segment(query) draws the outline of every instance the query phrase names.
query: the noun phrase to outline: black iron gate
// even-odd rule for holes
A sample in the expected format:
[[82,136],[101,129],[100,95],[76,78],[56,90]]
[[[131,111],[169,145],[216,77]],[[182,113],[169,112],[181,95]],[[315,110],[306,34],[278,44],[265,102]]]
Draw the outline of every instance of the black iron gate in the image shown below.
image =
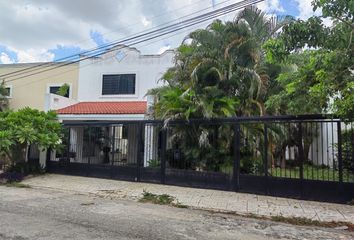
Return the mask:
[[148,120],[144,121],[108,122],[79,122],[65,123],[66,133],[63,139],[64,148],[48,155],[47,168],[49,172],[133,181],[149,182],[194,187],[236,191],[313,200],[336,202],[347,202],[354,198],[354,129],[351,122],[343,122],[338,119],[331,119],[327,117],[310,115],[311,116],[292,116],[220,119],[206,120],[171,121],[167,124],[161,121]]

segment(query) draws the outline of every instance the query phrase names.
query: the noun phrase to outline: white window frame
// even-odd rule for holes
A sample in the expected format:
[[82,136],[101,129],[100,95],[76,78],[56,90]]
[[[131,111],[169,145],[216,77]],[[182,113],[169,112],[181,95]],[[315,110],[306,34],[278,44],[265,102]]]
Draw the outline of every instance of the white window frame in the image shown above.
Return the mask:
[[[126,72],[109,72],[101,73],[100,78],[100,98],[138,98],[139,86],[138,81],[139,83],[139,75],[138,71],[128,71]],[[103,84],[103,76],[106,75],[122,75],[124,74],[135,74],[135,94],[118,94],[104,95],[102,94]]]
[[13,89],[12,85],[6,85],[4,86],[5,90],[7,88],[9,88],[9,95],[4,97],[10,99],[13,97]]
[[46,91],[49,95],[50,93],[50,88],[53,87],[60,87],[64,85],[65,84],[69,85],[69,97],[67,98],[72,98],[72,84],[70,83],[50,83],[48,84],[47,85],[47,91]]

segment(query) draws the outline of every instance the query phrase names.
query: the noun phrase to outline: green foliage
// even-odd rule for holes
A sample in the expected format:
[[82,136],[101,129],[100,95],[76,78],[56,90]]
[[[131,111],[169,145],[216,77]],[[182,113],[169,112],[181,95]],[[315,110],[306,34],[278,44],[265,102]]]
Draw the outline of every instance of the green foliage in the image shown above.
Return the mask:
[[244,174],[261,174],[263,171],[263,164],[262,159],[261,157],[247,156],[242,158],[241,157],[240,168],[240,172]]
[[353,25],[354,19],[354,1],[352,0],[315,0],[313,1],[314,11],[318,9],[319,8],[321,8],[323,17],[328,17]]
[[25,176],[32,174],[37,175],[46,173],[44,167],[37,164],[31,164],[27,162],[17,162],[16,165],[10,165],[5,168],[5,172],[14,172],[23,174]]
[[177,49],[175,66],[165,73],[162,79],[168,86],[151,90],[150,93],[157,96],[158,101],[155,107],[155,118],[170,119],[208,118],[253,115],[264,115],[264,99],[266,98],[269,79],[268,70],[269,64],[265,64],[263,60],[264,56],[262,46],[266,41],[276,35],[276,31],[291,21],[291,18],[269,18],[262,12],[256,8],[250,7],[239,13],[234,22],[223,22],[216,20],[205,29],[197,30],[189,34],[184,43]]
[[148,166],[153,168],[160,167],[160,161],[157,159],[150,159],[148,162]]
[[277,93],[275,93],[268,98],[265,105],[268,112],[274,114],[292,114],[296,115],[301,114],[312,114],[325,112],[329,107],[328,105],[329,101],[328,90],[325,85],[326,78],[321,67],[321,61],[323,61],[323,53],[320,51],[306,51],[302,53],[291,55],[283,65],[282,71],[276,79],[278,83],[279,88]]
[[69,85],[65,83],[65,84],[62,85],[59,89],[56,94],[64,97],[67,96],[69,96],[69,91],[70,87]]
[[343,168],[346,170],[352,172],[353,176],[354,174],[354,161],[353,157],[354,151],[354,130],[345,130],[347,131],[342,131],[342,150]]
[[143,202],[148,202],[156,204],[165,205],[171,205],[175,199],[175,198],[167,194],[158,195],[156,194],[151,193],[144,190],[143,193],[143,194],[142,198],[138,201]]
[[12,111],[0,112],[0,153],[6,155],[13,163],[22,162],[26,159],[26,148],[31,144],[35,144],[44,149],[51,148],[55,148],[60,145],[61,133],[62,129],[60,124],[57,120],[55,112],[44,112],[28,108],[26,108],[16,111]]
[[[280,71],[280,67],[272,63],[265,62],[265,56],[263,46],[267,40],[275,38],[279,29],[294,20],[290,17],[280,18],[271,18],[253,6],[245,9],[238,14],[234,21],[225,23],[219,20],[214,21],[205,29],[197,30],[189,34],[177,51],[175,59],[175,66],[169,69],[162,78],[166,85],[148,92],[156,96],[157,102],[154,106],[154,112],[155,118],[166,119],[167,122],[172,119],[218,118],[223,117],[261,115],[266,115],[265,102],[272,92],[278,90],[278,83],[274,80]],[[234,131],[228,126],[204,126],[200,125],[187,128],[172,128],[171,137],[173,145],[183,153],[178,162],[174,161],[169,162],[176,167],[186,167],[202,170],[227,172],[230,168],[231,144]]]
[[[285,113],[296,113],[295,108],[300,113],[334,113],[344,118],[354,118],[354,112],[353,84],[354,80],[354,40],[353,36],[354,32],[354,0],[314,0],[313,3],[314,10],[322,8],[323,17],[311,17],[306,21],[298,20],[291,23],[284,27],[282,32],[276,40],[269,40],[264,46],[268,62],[282,62],[284,66],[295,66],[291,72],[285,67],[278,79],[282,87],[281,91],[269,99],[266,105],[268,110]],[[326,26],[324,23],[324,18],[330,18],[333,22],[332,26]],[[301,56],[301,61],[293,62],[294,56]],[[310,50],[300,53],[305,48],[313,48]],[[287,103],[291,100],[291,104]]]

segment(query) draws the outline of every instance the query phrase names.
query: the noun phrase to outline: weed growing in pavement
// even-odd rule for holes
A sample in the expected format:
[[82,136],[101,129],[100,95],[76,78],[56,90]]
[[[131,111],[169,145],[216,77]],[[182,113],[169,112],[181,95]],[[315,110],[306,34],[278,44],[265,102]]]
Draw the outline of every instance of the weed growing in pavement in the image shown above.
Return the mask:
[[152,193],[144,190],[143,192],[143,196],[139,199],[139,202],[147,203],[145,202],[152,203],[162,205],[167,205],[176,207],[181,208],[188,208],[188,206],[182,204],[178,201],[174,197],[167,194],[160,194],[162,195],[154,194]]

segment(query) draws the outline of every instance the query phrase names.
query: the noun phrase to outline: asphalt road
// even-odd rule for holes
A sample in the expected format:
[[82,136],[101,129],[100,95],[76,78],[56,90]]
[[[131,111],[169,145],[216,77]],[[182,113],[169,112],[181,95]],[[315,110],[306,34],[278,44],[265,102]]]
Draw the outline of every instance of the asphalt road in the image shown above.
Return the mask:
[[301,227],[261,220],[257,220],[229,215],[217,214],[197,210],[183,209],[136,202],[132,201],[104,199],[98,197],[54,190],[44,189],[23,189],[0,186],[0,240],[14,239],[18,240],[35,239],[83,239],[87,240],[94,239],[203,239],[240,239],[244,240],[269,239],[354,239],[354,234],[347,231],[312,227]]

